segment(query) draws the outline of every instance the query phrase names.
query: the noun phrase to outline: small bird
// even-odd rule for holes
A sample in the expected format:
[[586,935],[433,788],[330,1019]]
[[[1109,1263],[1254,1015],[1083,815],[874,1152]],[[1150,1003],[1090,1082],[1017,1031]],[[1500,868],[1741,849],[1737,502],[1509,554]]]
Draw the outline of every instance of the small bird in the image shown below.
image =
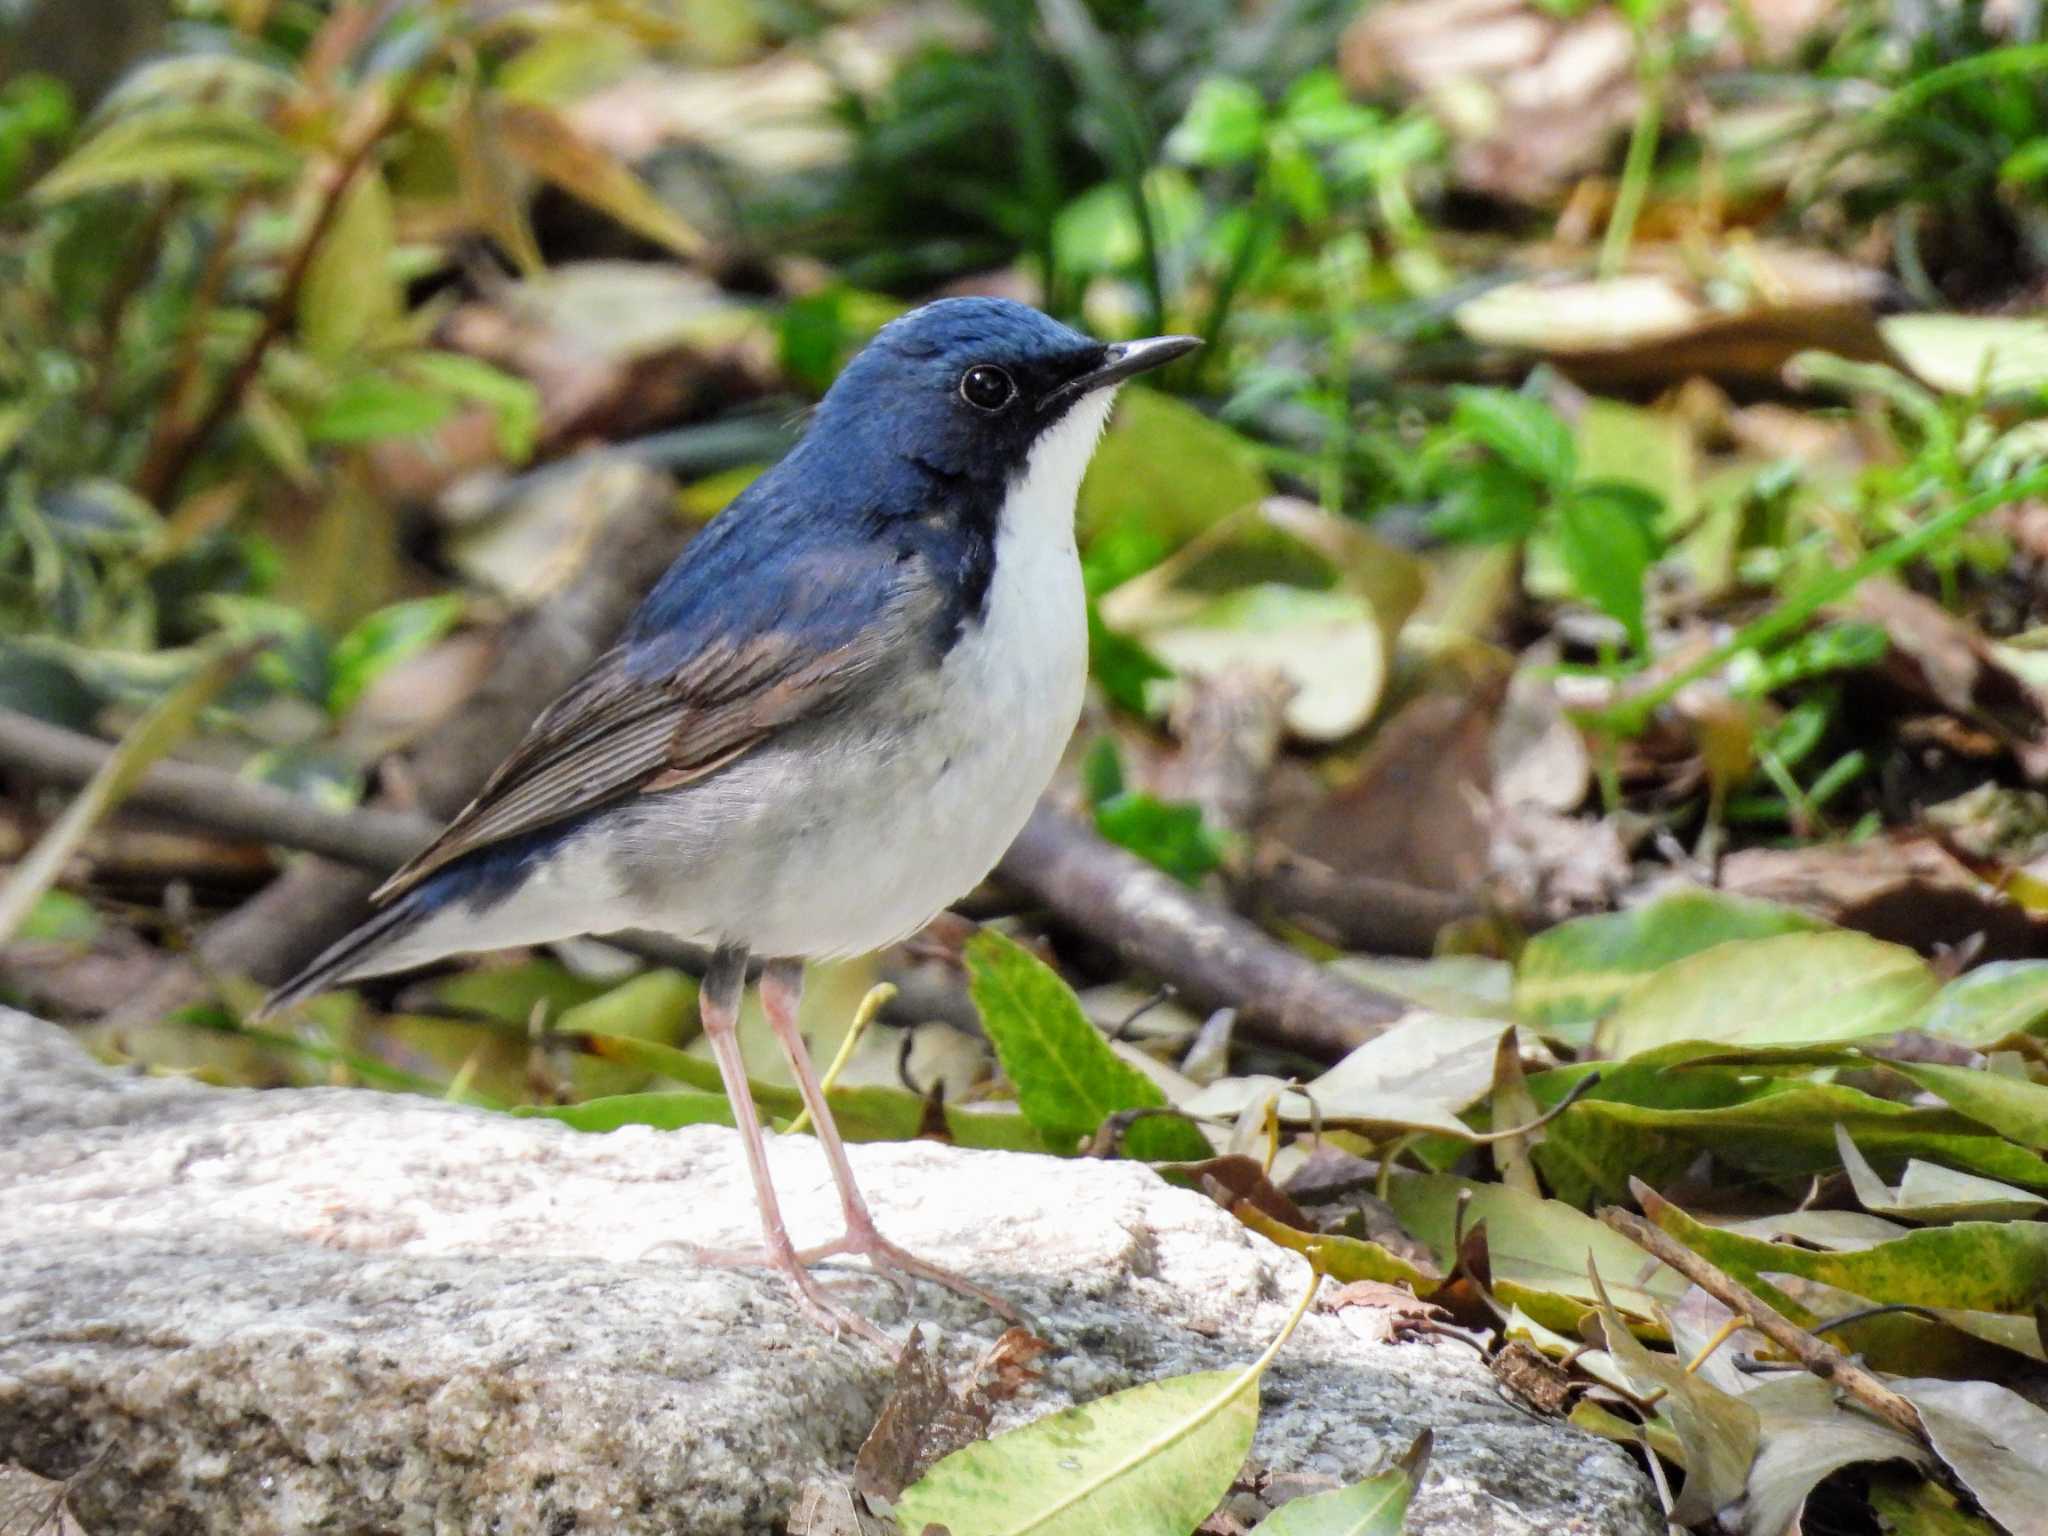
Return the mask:
[[[931,1280],[1016,1315],[986,1288],[914,1257],[880,1235],[856,1182],[796,1022],[805,961],[871,952],[909,936],[987,875],[1026,820],[1078,721],[1089,660],[1085,601],[1073,527],[1077,491],[1121,383],[1201,344],[1185,335],[1105,344],[1014,301],[968,297],[930,303],[886,325],[835,380],[798,445],[705,528],[656,584],[614,645],[554,702],[448,829],[374,893],[376,913],[272,994],[266,1013],[338,984],[471,952],[640,929],[708,947],[699,1007],[759,1196],[765,1247],[721,1258],[779,1269],[815,1318],[880,1341],[878,1329],[833,1301],[805,1266],[831,1254],[859,1254],[880,1270]],[[788,1060],[838,1189],[846,1232],[820,1247],[798,1251],[780,1215],[735,1032],[750,956],[762,957],[758,984],[768,1022]]]

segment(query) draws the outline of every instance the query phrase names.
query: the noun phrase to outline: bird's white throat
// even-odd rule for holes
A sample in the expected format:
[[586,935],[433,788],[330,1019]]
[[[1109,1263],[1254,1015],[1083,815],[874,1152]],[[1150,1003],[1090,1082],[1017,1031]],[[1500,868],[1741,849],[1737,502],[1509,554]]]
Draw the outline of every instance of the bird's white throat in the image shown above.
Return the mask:
[[1113,384],[1081,398],[1033,444],[1021,475],[1013,482],[1003,510],[1003,532],[1008,533],[1012,520],[1037,527],[1051,525],[1060,530],[1065,544],[1071,547],[1074,509],[1079,486],[1104,430],[1117,390]]

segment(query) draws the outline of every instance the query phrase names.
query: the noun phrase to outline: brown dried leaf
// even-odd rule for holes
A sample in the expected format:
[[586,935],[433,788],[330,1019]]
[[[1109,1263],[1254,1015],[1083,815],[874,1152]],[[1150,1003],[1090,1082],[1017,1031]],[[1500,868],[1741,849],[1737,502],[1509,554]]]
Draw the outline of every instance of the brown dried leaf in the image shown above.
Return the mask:
[[1567,1412],[1577,1384],[1569,1372],[1527,1343],[1513,1339],[1488,1361],[1489,1368],[1497,1380],[1538,1412],[1551,1417],[1561,1417]]
[[1032,1368],[1032,1362],[1052,1347],[1050,1342],[1022,1327],[1014,1326],[1005,1330],[976,1363],[970,1378],[970,1390],[979,1393],[992,1403],[1007,1402],[1028,1390],[1040,1380],[1042,1373]]
[[898,1536],[894,1523],[869,1511],[860,1495],[844,1481],[836,1478],[814,1478],[801,1487],[789,1515],[787,1525],[788,1536]]
[[1630,272],[1603,280],[1551,275],[1495,288],[1459,306],[1455,317],[1462,330],[1482,344],[1540,352],[1584,387],[1606,389],[1696,375],[1736,382],[1775,384],[1788,361],[1814,347],[1861,360],[1886,356],[1873,311],[1886,288],[1883,274],[1820,252],[1791,247],[1744,244],[1739,267],[1701,274],[1685,247],[1639,245],[1631,252]]
[[898,1360],[895,1385],[857,1455],[852,1484],[860,1494],[892,1501],[942,1457],[986,1437],[993,1403],[975,1384],[955,1395],[937,1361],[926,1352],[920,1333],[913,1331]]
[[1274,815],[1265,831],[1295,859],[1322,868],[1338,878],[1358,877],[1424,892],[1468,893],[1486,873],[1488,836],[1483,812],[1492,782],[1491,740],[1504,687],[1496,686],[1465,695],[1433,694],[1414,700],[1383,725],[1350,781],[1317,802],[1289,808]]
[[1854,604],[1859,615],[1882,626],[1892,643],[1886,669],[1895,681],[1999,737],[2031,779],[2048,778],[2048,698],[1999,658],[1991,644],[1976,627],[1938,604],[1894,582],[1875,580],[1863,583]]
[[1721,887],[1731,893],[1771,900],[1804,910],[1835,924],[1922,949],[1963,943],[1982,934],[1982,958],[2009,958],[2036,955],[2048,926],[1973,873],[1932,838],[1906,835],[1849,844],[1829,844],[1790,849],[1748,849],[1731,854],[1721,865]]
[[1276,1221],[1303,1231],[1313,1230],[1314,1224],[1300,1206],[1270,1180],[1257,1160],[1245,1155],[1230,1155],[1187,1166],[1182,1171],[1191,1183],[1228,1210],[1243,1201]]

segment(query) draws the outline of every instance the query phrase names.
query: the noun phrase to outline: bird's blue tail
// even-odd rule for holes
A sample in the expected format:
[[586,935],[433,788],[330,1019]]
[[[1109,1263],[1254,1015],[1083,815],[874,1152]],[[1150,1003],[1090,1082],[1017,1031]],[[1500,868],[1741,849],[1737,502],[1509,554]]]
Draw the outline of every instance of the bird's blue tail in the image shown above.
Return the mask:
[[433,904],[422,887],[381,910],[329,947],[269,995],[254,1016],[258,1022],[306,1000],[350,976],[361,973],[377,953],[416,927],[429,913]]

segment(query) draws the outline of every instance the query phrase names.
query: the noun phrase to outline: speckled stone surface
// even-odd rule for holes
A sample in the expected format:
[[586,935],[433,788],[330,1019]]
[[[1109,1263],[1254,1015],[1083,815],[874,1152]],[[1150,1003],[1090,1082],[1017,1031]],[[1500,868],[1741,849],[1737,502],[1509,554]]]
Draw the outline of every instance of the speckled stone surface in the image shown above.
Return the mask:
[[[0,1459],[76,1482],[71,1503],[90,1532],[696,1533],[776,1532],[805,1480],[847,1469],[890,1384],[880,1352],[818,1333],[770,1276],[697,1267],[664,1242],[750,1242],[755,1214],[735,1136],[718,1128],[597,1135],[413,1098],[347,1090],[219,1091],[104,1071],[49,1025],[0,1009]],[[1141,1166],[970,1152],[917,1142],[852,1149],[884,1230],[916,1251],[989,1282],[1028,1310],[1055,1345],[1040,1389],[1005,1410],[1013,1421],[1159,1376],[1247,1361],[1279,1328],[1307,1270],[1198,1195],[1170,1188]],[[1268,1376],[1255,1457],[1274,1469],[1352,1478],[1376,1470],[1428,1424],[1437,1450],[1409,1528],[1442,1536],[1648,1536],[1663,1529],[1648,1482],[1620,1450],[1509,1405],[1467,1348],[1372,1342],[1349,1311],[1311,1314]],[[848,1273],[847,1296],[894,1333],[920,1319],[961,1359],[982,1349],[1000,1325],[953,1296],[922,1290],[909,1311],[889,1285]],[[796,1137],[774,1147],[774,1167],[798,1241],[831,1235],[836,1207],[816,1145]]]

